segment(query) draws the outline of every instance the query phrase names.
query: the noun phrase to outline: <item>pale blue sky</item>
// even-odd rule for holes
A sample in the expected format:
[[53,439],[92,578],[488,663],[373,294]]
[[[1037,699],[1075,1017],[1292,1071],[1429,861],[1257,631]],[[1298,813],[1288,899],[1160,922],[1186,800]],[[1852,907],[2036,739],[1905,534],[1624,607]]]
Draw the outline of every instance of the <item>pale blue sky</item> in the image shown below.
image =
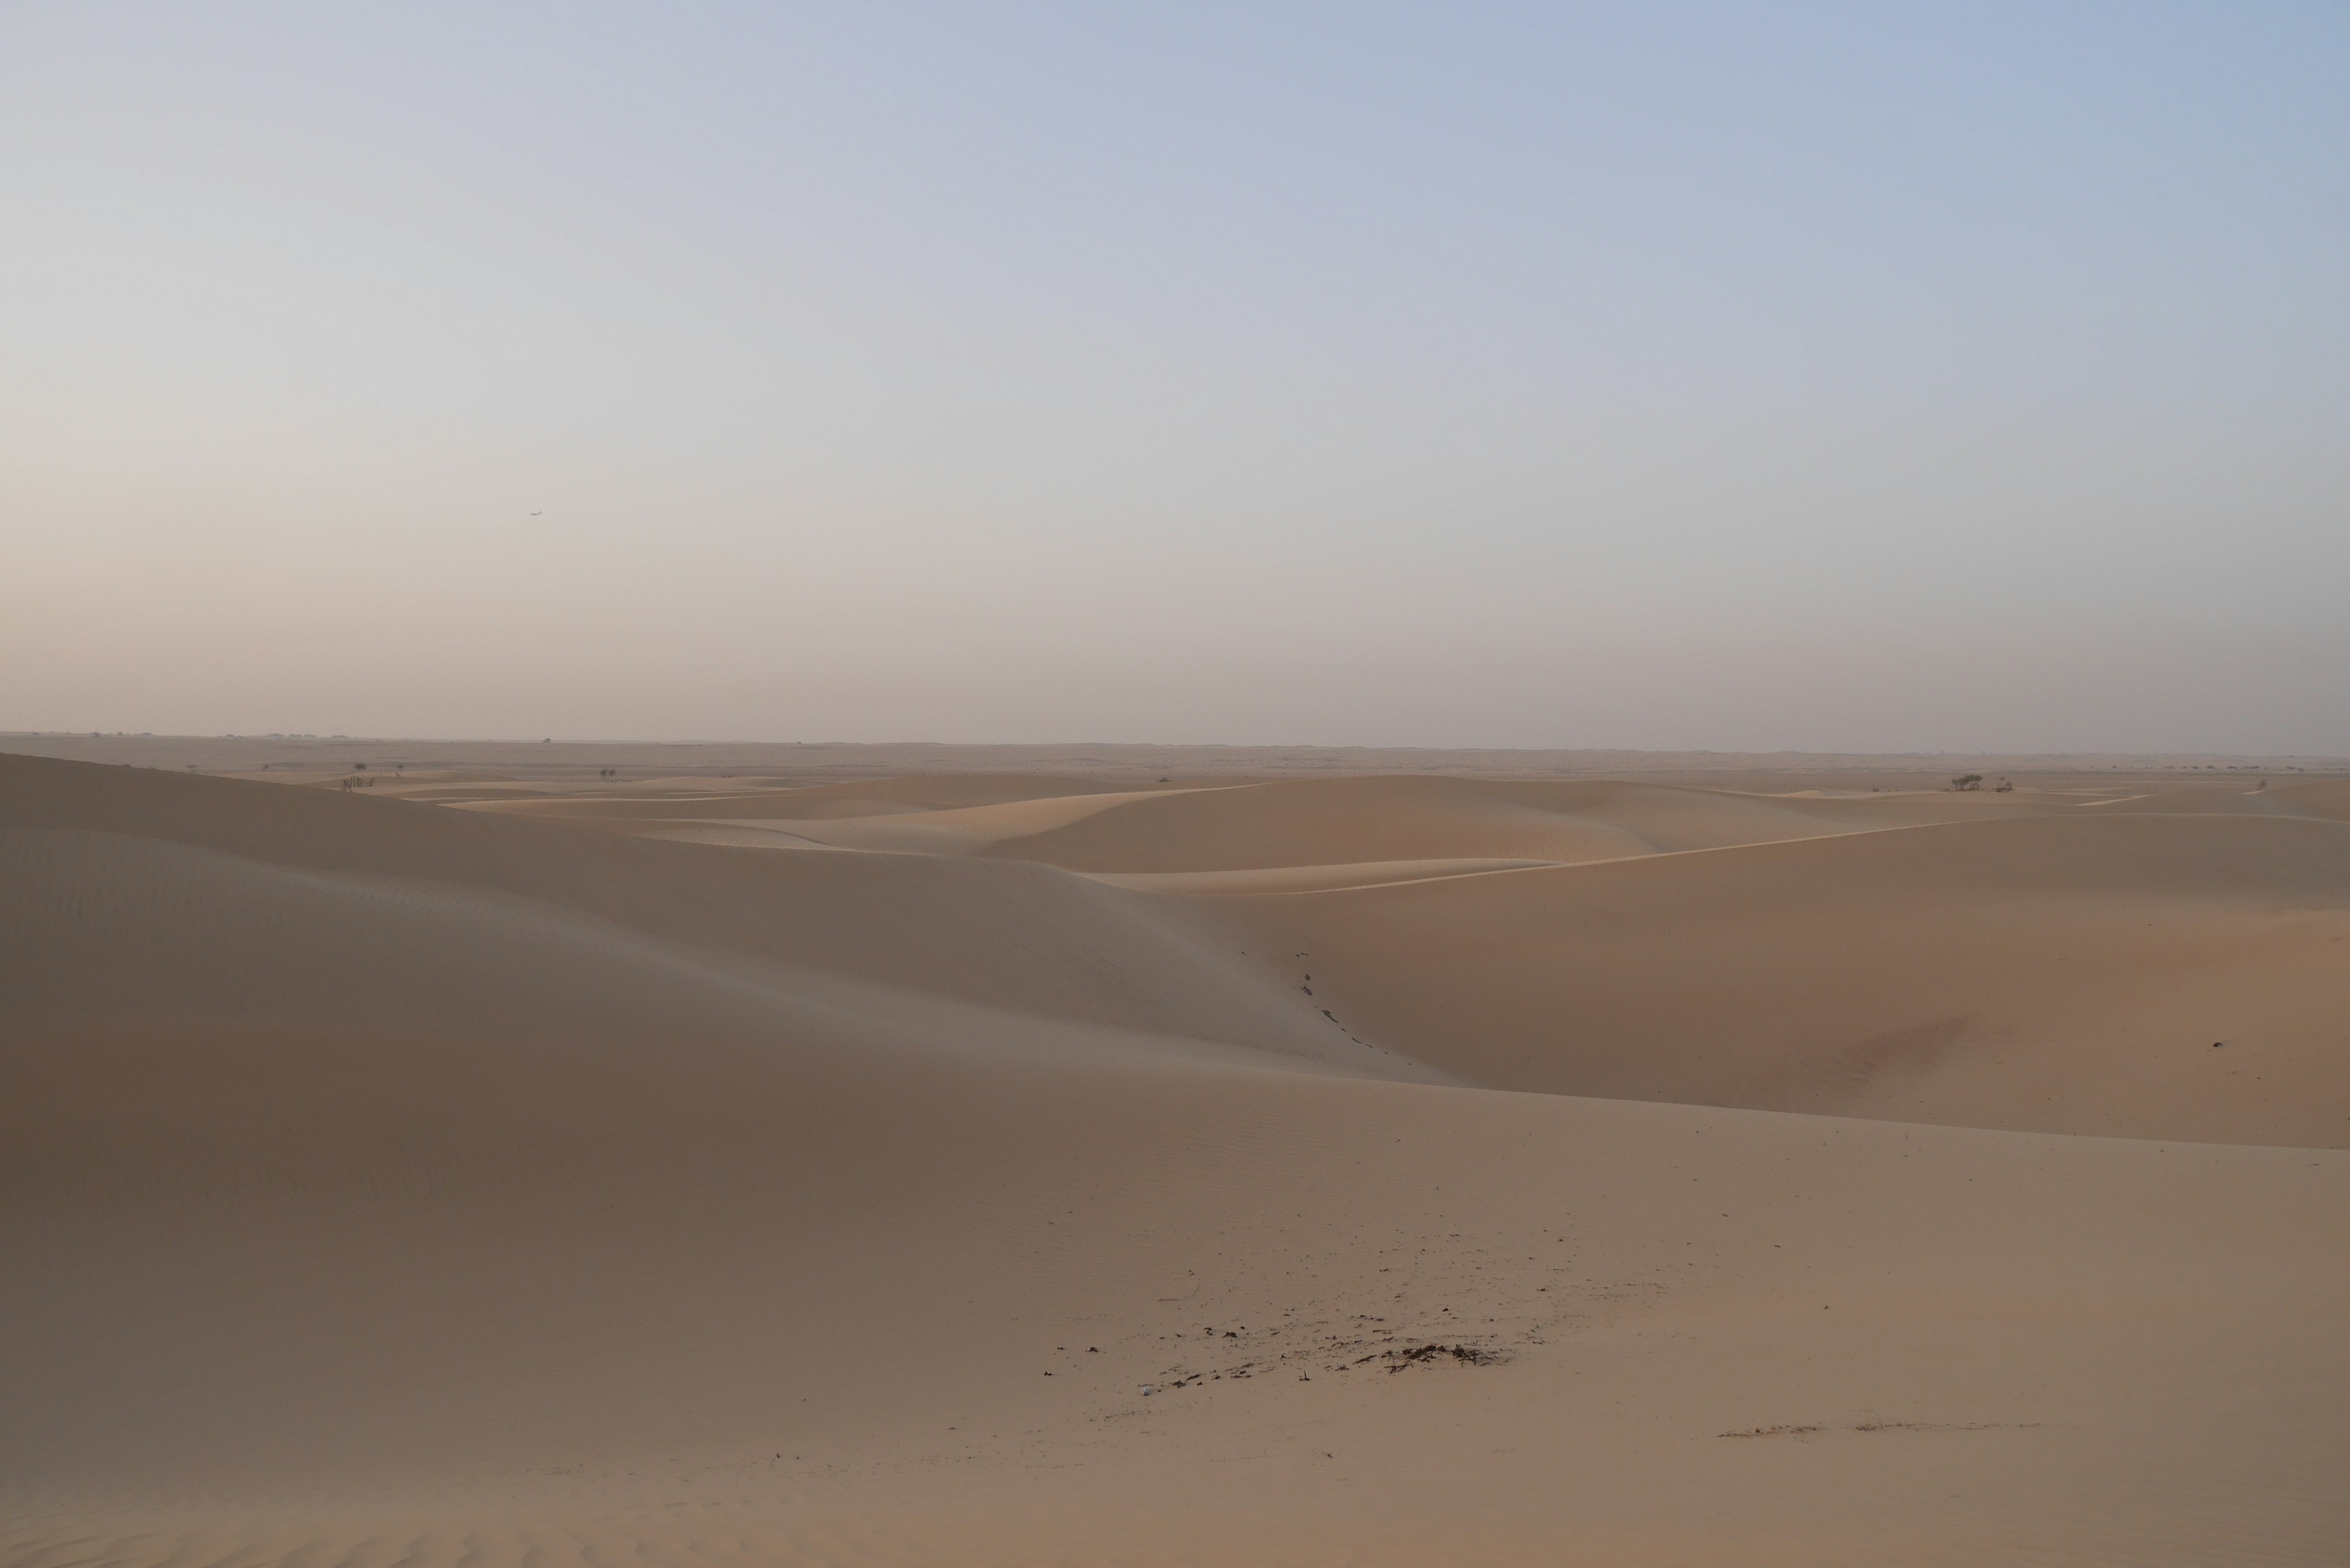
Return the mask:
[[1396,7],[154,6],[14,5],[0,11],[0,728],[764,739],[1122,740],[1837,749],[2350,749],[2350,7],[2307,5]]

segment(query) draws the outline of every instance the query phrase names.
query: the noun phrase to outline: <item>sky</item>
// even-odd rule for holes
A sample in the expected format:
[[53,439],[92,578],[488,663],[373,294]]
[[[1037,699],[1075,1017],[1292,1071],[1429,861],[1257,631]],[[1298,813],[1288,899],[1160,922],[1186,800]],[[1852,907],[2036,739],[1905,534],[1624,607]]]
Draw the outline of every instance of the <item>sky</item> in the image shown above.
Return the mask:
[[1901,751],[2350,751],[2350,6],[2325,4],[1432,5],[0,5],[0,729],[733,740],[1053,741]]

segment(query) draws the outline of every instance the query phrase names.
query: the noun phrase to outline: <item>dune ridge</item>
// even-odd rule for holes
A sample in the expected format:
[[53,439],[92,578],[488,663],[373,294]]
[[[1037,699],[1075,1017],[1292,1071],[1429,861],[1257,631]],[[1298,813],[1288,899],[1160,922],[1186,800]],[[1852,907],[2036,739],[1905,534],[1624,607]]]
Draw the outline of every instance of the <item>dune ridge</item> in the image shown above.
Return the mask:
[[[1779,800],[1645,786],[1453,790],[1375,780],[1137,793],[939,783],[835,795],[831,818],[717,798],[736,822],[883,825],[966,813],[948,850],[749,849],[646,837],[719,821],[610,796],[596,812],[490,811],[0,755],[0,1537],[10,1564],[767,1563],[2337,1563],[2350,1537],[2338,1477],[2350,1464],[2350,1168],[2339,1044],[2350,844],[2325,792],[2231,807],[2220,794],[2077,813],[2069,800]],[[1546,851],[1507,873],[1193,897],[1107,879],[1289,875],[1514,844]],[[1641,854],[1555,862],[1628,834]]]

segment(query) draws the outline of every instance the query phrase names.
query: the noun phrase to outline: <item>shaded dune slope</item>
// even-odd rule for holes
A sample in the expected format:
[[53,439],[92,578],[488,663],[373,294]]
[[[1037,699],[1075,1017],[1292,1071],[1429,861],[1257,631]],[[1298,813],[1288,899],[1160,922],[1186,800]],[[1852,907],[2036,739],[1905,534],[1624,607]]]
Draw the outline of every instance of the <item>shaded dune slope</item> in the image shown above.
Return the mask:
[[[1241,957],[1224,931],[1177,901],[1148,898],[1035,866],[876,855],[756,856],[577,831],[417,805],[0,756],[0,817],[25,863],[11,889],[20,901],[77,882],[79,851],[57,833],[106,835],[143,845],[172,845],[317,876],[369,878],[481,898],[517,899],[620,926],[651,939],[993,1007],[1395,1070],[1342,1039],[1304,1000]],[[28,909],[18,917],[55,944],[57,971],[24,946],[0,961],[20,966],[27,997],[78,961],[107,971],[116,950]],[[108,862],[130,887],[138,884],[121,852]]]

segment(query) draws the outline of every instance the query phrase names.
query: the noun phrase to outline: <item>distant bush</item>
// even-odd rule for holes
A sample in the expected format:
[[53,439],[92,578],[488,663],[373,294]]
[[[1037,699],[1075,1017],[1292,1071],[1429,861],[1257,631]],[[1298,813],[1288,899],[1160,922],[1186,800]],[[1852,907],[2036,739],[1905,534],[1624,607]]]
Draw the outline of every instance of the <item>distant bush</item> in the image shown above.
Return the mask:
[[1970,773],[1955,777],[1950,781],[1952,789],[1959,791],[1975,791],[1981,789],[1985,775]]

